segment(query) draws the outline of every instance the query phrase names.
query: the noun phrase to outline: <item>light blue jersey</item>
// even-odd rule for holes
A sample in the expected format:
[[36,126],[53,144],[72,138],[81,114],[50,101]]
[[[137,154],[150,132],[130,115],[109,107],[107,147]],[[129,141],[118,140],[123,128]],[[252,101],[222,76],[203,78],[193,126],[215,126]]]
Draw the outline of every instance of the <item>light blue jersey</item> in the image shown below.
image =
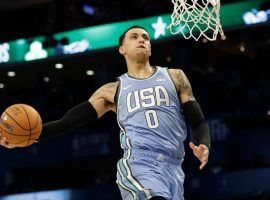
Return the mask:
[[183,142],[186,137],[186,127],[175,86],[166,68],[157,67],[156,72],[150,77],[146,79],[137,79],[129,77],[127,73],[119,77],[120,85],[118,93],[117,112],[119,125],[121,129],[120,138],[121,146],[127,154],[134,149],[142,149],[164,154],[176,158],[183,158],[184,152]]
[[170,200],[184,200],[183,194],[184,190],[183,185],[185,176],[181,167],[182,162],[184,155],[184,149],[183,142],[186,137],[186,125],[182,114],[177,92],[166,68],[157,67],[155,73],[150,77],[146,79],[137,79],[130,77],[126,74],[119,77],[120,81],[118,91],[117,112],[118,122],[121,130],[120,135],[121,146],[124,151],[124,156],[117,162],[117,180],[123,200],[145,200],[150,199],[154,196],[160,196]]

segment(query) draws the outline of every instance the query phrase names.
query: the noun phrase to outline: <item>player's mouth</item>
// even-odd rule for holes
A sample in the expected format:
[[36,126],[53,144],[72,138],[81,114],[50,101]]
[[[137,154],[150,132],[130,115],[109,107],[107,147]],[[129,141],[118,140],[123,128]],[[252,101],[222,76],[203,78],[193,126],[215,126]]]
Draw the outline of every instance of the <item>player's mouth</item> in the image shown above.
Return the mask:
[[146,49],[146,47],[142,45],[141,45],[136,48],[142,48]]

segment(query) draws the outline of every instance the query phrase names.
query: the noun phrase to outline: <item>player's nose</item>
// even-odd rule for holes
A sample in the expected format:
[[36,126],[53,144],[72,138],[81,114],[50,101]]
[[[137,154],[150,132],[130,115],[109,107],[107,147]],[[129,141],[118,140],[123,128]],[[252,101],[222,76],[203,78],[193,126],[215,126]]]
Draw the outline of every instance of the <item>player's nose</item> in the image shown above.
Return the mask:
[[140,44],[144,44],[145,42],[145,38],[141,36],[140,38],[139,36],[139,42]]
[[139,44],[144,44],[145,43],[144,39],[140,39],[139,42]]

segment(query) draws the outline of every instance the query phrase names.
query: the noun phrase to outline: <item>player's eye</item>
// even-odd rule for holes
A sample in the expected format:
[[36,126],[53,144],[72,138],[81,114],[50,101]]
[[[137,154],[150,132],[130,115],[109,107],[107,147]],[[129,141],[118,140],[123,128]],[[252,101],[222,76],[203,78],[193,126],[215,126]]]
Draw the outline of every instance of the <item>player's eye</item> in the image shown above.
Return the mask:
[[132,39],[136,39],[138,37],[136,35],[132,35],[131,37]]
[[149,37],[148,36],[144,36],[144,39],[148,41],[149,39]]

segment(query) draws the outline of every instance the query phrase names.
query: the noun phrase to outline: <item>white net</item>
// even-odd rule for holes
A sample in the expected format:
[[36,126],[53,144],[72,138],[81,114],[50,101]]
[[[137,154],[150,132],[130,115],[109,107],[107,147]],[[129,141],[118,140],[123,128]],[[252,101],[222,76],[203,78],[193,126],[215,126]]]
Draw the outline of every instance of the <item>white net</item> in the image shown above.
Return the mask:
[[168,27],[172,34],[176,34],[181,33],[184,38],[188,39],[192,37],[197,41],[203,36],[208,40],[212,41],[216,40],[216,39],[219,32],[223,38],[224,35],[220,21],[220,0],[172,0],[174,6],[174,10],[171,16],[171,23]]

